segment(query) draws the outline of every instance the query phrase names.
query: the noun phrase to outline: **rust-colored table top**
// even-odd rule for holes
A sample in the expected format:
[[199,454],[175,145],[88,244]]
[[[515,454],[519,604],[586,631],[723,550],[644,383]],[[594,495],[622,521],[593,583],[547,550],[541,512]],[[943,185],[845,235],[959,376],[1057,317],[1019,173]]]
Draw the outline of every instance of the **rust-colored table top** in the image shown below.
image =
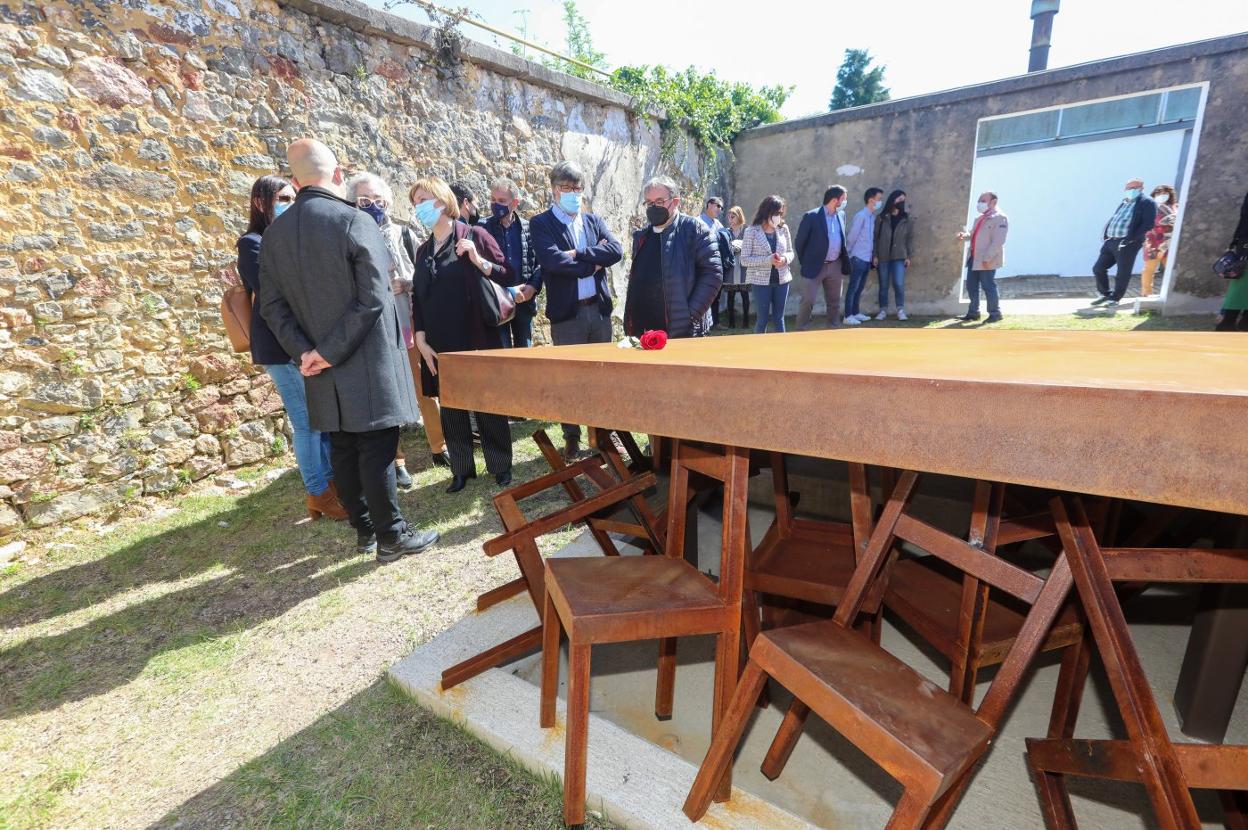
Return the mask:
[[440,358],[443,405],[963,476],[1248,514],[1248,337],[1228,333],[967,331],[883,329],[842,330],[671,341],[662,352],[642,352],[608,344],[446,354]]

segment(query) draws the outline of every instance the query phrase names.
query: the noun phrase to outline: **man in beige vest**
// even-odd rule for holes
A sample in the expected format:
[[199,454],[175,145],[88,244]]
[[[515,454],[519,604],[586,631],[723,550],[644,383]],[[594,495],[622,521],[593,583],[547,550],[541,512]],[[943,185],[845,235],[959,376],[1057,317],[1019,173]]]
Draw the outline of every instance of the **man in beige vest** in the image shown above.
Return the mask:
[[957,232],[957,240],[970,242],[966,263],[967,269],[966,287],[970,300],[970,307],[967,313],[957,319],[964,322],[976,322],[980,319],[979,298],[981,284],[987,299],[987,324],[1002,320],[998,291],[995,281],[996,270],[1004,266],[1004,247],[1008,231],[1008,217],[997,209],[998,199],[996,193],[984,192],[978,197],[977,210],[980,215],[970,230]]

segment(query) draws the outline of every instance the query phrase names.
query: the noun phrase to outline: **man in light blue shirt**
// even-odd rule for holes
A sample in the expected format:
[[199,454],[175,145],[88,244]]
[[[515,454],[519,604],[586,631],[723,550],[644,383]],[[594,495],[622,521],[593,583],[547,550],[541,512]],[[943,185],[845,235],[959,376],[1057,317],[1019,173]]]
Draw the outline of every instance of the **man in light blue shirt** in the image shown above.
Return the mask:
[[718,217],[722,213],[723,205],[723,200],[717,196],[711,196],[706,201],[703,212],[699,218],[709,227],[713,234],[717,233],[723,226]]
[[860,310],[860,300],[870,272],[875,234],[876,215],[882,205],[885,193],[880,187],[870,187],[864,194],[865,207],[855,214],[846,238],[846,247],[849,255],[850,275],[845,300],[844,323],[848,325],[858,325],[871,319],[869,315],[862,314]]
[[805,213],[800,223],[794,245],[804,280],[797,322],[797,329],[805,329],[810,323],[816,295],[822,287],[827,311],[828,326],[832,328],[840,326],[841,293],[844,275],[849,273],[841,208],[847,199],[846,188],[832,184],[824,193],[823,205]]

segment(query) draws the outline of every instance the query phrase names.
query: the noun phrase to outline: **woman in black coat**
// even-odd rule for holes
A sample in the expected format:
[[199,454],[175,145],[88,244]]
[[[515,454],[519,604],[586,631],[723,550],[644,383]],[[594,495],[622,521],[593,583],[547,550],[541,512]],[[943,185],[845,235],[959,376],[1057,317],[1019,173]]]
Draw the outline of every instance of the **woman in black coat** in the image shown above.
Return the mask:
[[[458,222],[460,205],[447,183],[436,177],[420,179],[410,190],[415,216],[431,233],[416,252],[412,297],[414,335],[422,360],[421,382],[425,396],[438,397],[437,358],[438,352],[476,350],[501,347],[500,333],[485,324],[480,305],[478,282],[482,275],[502,284],[506,270],[504,257],[495,240],[484,228]],[[476,477],[470,412],[442,406],[441,419],[453,476],[447,492],[454,493],[464,489],[467,479]],[[507,417],[489,413],[474,413],[488,470],[501,487],[511,483],[512,447]]]

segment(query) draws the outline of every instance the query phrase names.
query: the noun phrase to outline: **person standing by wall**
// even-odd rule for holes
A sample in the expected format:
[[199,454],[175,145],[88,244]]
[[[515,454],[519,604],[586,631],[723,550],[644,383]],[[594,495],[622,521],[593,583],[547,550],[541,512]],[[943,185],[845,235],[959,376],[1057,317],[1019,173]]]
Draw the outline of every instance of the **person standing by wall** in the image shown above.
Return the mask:
[[680,212],[680,195],[675,181],[663,175],[648,181],[643,188],[643,199],[648,225],[633,234],[632,260],[624,316],[625,334],[637,337],[650,330],[663,330],[671,338],[699,337],[705,335],[712,325],[711,306],[722,284],[722,271],[717,234],[701,221]]
[[[1216,331],[1248,331],[1248,273],[1233,280],[1229,280],[1226,292],[1216,324]],[[1248,250],[1248,193],[1242,203],[1238,223],[1227,249],[1239,253]]]
[[757,311],[756,333],[766,333],[769,320],[774,332],[785,332],[784,313],[792,277],[790,266],[795,257],[789,232],[784,220],[786,203],[779,195],[771,195],[762,200],[752,223],[744,232],[739,260],[746,270],[746,280],[750,285]]
[[456,182],[449,185],[457,200],[459,213],[458,221],[471,226],[477,225],[480,219],[475,200],[475,196],[467,185],[460,182]]
[[[585,174],[574,162],[563,161],[553,167],[549,174],[552,202],[551,208],[531,219],[530,230],[535,256],[547,294],[546,314],[551,323],[551,336],[554,345],[612,342],[611,315],[613,305],[607,284],[607,269],[622,260],[623,248],[601,218],[582,209]],[[570,459],[582,457],[580,425],[563,424],[564,456]]]
[[[1092,268],[1099,296],[1091,302],[1093,307],[1115,308],[1125,294],[1130,281],[1136,257],[1141,249],[1147,232],[1154,227],[1157,207],[1151,198],[1143,196],[1143,180],[1137,177],[1126,181],[1123,198],[1105,225],[1102,234],[1103,240],[1100,253]],[[1113,290],[1109,288],[1108,271],[1109,267],[1116,267]]]
[[1008,217],[997,209],[998,199],[997,194],[986,191],[979,196],[976,208],[979,215],[970,231],[960,231],[957,235],[958,241],[970,241],[966,263],[967,272],[966,283],[970,304],[968,312],[957,319],[964,322],[976,322],[980,319],[979,298],[981,285],[986,297],[988,316],[986,323],[999,322],[1002,318],[998,291],[995,281],[996,270],[1004,266],[1004,247],[1008,233]]
[[249,225],[237,242],[237,269],[254,309],[250,319],[250,347],[253,364],[262,366],[273,382],[284,405],[291,428],[294,454],[306,492],[306,508],[310,517],[316,519],[323,515],[335,520],[346,520],[347,514],[336,494],[330,457],[330,437],[328,433],[313,430],[309,424],[306,394],[299,368],[280,344],[259,312],[257,299],[260,289],[260,257],[262,238],[266,230],[296,199],[295,190],[287,180],[276,176],[262,176],[254,182],[251,192]]
[[[422,355],[422,384],[425,395],[438,396],[438,353],[501,348],[500,335],[485,324],[478,287],[481,276],[501,283],[506,272],[503,254],[485,228],[457,221],[459,201],[444,181],[433,176],[419,179],[411,188],[417,217],[431,234],[416,252],[413,291],[413,325],[417,347]],[[501,488],[511,484],[512,444],[506,416],[441,406],[442,425],[451,462],[452,481],[446,492],[459,493],[476,474],[471,421],[475,417],[488,470]]]
[[329,147],[314,139],[299,139],[288,147],[287,158],[298,193],[294,204],[266,231],[260,266],[261,313],[287,354],[298,354],[306,388],[311,428],[331,433],[331,458],[339,497],[357,534],[357,550],[376,553],[382,563],[425,550],[439,539],[437,531],[412,529],[404,519],[398,504],[394,467],[401,425],[417,420],[417,404],[390,283],[390,256],[376,222],[345,200],[342,170]]
[[841,209],[847,198],[846,188],[832,184],[824,193],[822,206],[806,212],[801,218],[794,245],[803,276],[802,296],[797,319],[797,329],[803,330],[809,326],[817,293],[822,288],[826,307],[828,328],[840,326],[840,300],[844,276],[851,273],[845,241],[846,235]]
[[883,203],[883,189],[871,186],[864,193],[864,207],[857,212],[852,220],[846,241],[846,247],[849,258],[850,270],[849,281],[846,291],[843,323],[850,325],[858,325],[871,319],[869,315],[861,314],[860,299],[872,266],[872,250],[875,237],[875,226],[877,215]]
[[876,223],[872,263],[878,268],[879,288],[878,300],[879,310],[875,319],[881,321],[888,318],[889,290],[891,285],[896,305],[897,320],[905,321],[907,317],[905,310],[905,275],[912,256],[912,221],[907,209],[907,196],[904,190],[897,189],[890,193]]
[[1177,219],[1177,193],[1173,186],[1163,184],[1155,187],[1150,195],[1156,206],[1156,214],[1153,228],[1146,233],[1143,247],[1144,255],[1144,263],[1141,278],[1141,296],[1148,297],[1153,295],[1155,275],[1159,272],[1164,273],[1171,238]]
[[718,232],[723,226],[719,218],[723,209],[723,200],[717,196],[711,196],[706,200],[702,214],[699,218],[705,223],[712,232]]
[[536,308],[534,299],[541,289],[540,271],[536,267],[529,223],[516,212],[520,202],[517,185],[506,177],[494,180],[490,189],[490,215],[482,223],[503,253],[506,267],[504,282],[511,289],[516,302],[516,310],[513,319],[499,328],[504,347],[527,348],[532,345],[532,323]]
[[[745,271],[740,259],[743,243],[742,239],[747,226],[743,209],[734,205],[728,211],[728,228],[733,255],[731,269],[725,271],[725,282],[734,286],[746,286]],[[730,327],[734,321],[735,297],[740,294],[743,311],[743,325],[748,324],[750,304],[750,293],[747,286],[744,291],[739,288],[724,291],[726,298],[725,302]]]

